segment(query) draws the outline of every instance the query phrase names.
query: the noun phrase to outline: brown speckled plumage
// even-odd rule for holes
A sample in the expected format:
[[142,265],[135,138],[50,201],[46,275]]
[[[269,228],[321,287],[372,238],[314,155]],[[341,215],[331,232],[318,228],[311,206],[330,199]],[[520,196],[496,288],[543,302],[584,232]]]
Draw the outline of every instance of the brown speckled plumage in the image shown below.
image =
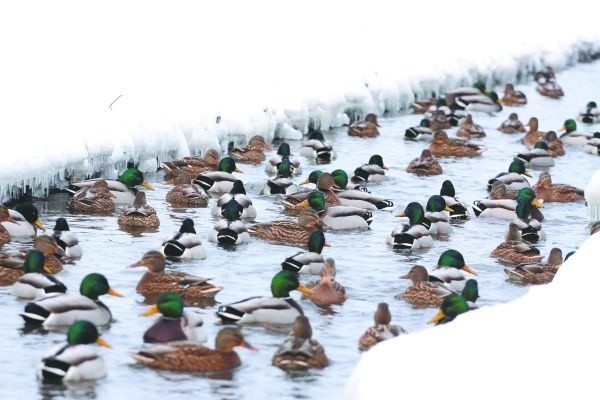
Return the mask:
[[208,149],[203,158],[191,156],[167,162],[163,162],[161,165],[165,170],[165,179],[170,179],[180,170],[185,172],[194,177],[202,173],[213,171],[217,170],[219,159],[219,153],[213,149]]
[[320,228],[320,216],[313,210],[309,208],[301,211],[297,221],[292,221],[286,220],[263,223],[256,224],[248,227],[248,232],[253,236],[263,239],[289,245],[298,245],[305,246],[311,233],[316,229]]
[[13,285],[23,274],[23,264],[24,260],[22,258],[12,257],[2,254],[4,255],[0,255],[0,286]]
[[134,202],[124,207],[121,214],[118,219],[118,225],[133,228],[141,228],[156,229],[161,224],[154,208],[148,205],[146,201],[146,196],[144,192],[137,192]]
[[68,204],[70,212],[95,213],[111,213],[115,211],[115,204],[112,199],[115,197],[110,191],[107,183],[104,179],[99,179],[90,187],[85,187],[76,192],[73,197],[69,200]]
[[527,125],[529,129],[525,136],[524,136],[522,140],[525,145],[532,147],[539,141],[543,140],[546,132],[538,131],[539,123],[537,117],[531,117]]
[[[265,160],[265,156],[262,150],[272,150],[272,147],[266,143],[265,139],[261,136],[255,134],[249,141],[247,145],[241,148],[231,147],[228,152],[230,157],[234,159],[238,163],[258,164]],[[233,142],[231,142],[232,146]]]
[[433,155],[437,157],[447,156],[464,157],[472,157],[480,155],[483,151],[479,146],[460,139],[449,139],[445,131],[438,131],[434,133],[432,142],[428,148]]
[[547,172],[542,172],[539,177],[537,183],[532,187],[535,193],[537,198],[542,199],[546,202],[570,202],[582,200],[584,199],[584,194],[583,190],[566,184],[553,184],[552,182],[551,175]]
[[429,282],[429,276],[425,267],[418,265],[414,265],[408,273],[400,278],[405,279],[410,279],[413,283],[403,293],[397,296],[401,299],[406,301],[415,306],[420,307],[424,307],[433,306],[437,307],[441,305],[444,296],[450,294],[450,291],[444,287],[435,283]]
[[390,325],[391,319],[391,314],[387,303],[379,303],[378,307],[374,314],[374,325],[368,328],[365,332],[359,339],[359,349],[362,351],[366,351],[375,345],[380,342],[407,332],[402,327],[395,325]]
[[418,176],[430,176],[442,174],[443,172],[442,168],[439,163],[432,155],[430,151],[426,149],[424,149],[421,154],[421,156],[412,160],[409,164],[406,170],[408,173],[412,173]]
[[544,141],[546,142],[548,149],[548,153],[553,157],[557,157],[565,155],[564,147],[562,142],[554,131],[548,131],[544,136]]
[[514,113],[511,113],[507,120],[503,121],[498,128],[499,131],[510,134],[515,133],[523,133],[527,131],[523,123],[519,119],[518,114]]
[[273,356],[272,361],[273,365],[286,371],[300,371],[312,368],[322,369],[328,366],[329,362],[323,347],[317,341],[312,338],[312,329],[306,316],[298,316],[295,320],[290,338],[286,339],[280,346]]
[[63,264],[61,260],[56,256],[64,251],[57,244],[55,237],[47,235],[43,235],[36,238],[34,242],[34,247],[38,250],[45,254],[44,271],[48,274],[55,274],[63,270]]
[[456,134],[458,137],[473,138],[482,138],[486,136],[485,132],[482,126],[474,123],[471,114],[467,114],[467,115],[462,121]]
[[202,187],[196,184],[191,184],[191,176],[181,170],[171,182],[176,185],[166,194],[166,201],[175,207],[208,207],[208,196]]
[[347,299],[345,288],[340,283],[335,280],[336,274],[336,269],[334,260],[330,258],[327,258],[321,272],[321,279],[307,284],[306,286],[314,291],[310,294],[303,294],[302,298],[310,299],[315,304],[318,306],[325,307],[335,304],[341,304]]
[[366,115],[364,121],[358,121],[351,124],[348,129],[348,135],[352,136],[365,137],[375,137],[379,135],[377,117],[375,114],[370,113]]
[[562,251],[557,248],[553,248],[549,254],[547,263],[527,264],[522,264],[517,266],[511,270],[507,269],[503,270],[507,273],[509,279],[523,283],[532,284],[545,284],[551,282],[559,268],[563,262]]
[[[0,246],[10,242],[12,238],[11,237],[10,233],[5,229],[3,225],[0,224]],[[4,205],[0,204],[0,222],[4,222],[9,221],[11,220],[10,215],[8,210]]]
[[505,236],[505,240],[501,243],[491,252],[490,256],[509,263],[525,263],[538,262],[543,258],[538,249],[529,245],[522,240],[519,228],[516,224],[510,222],[508,230]]
[[505,85],[504,93],[502,99],[502,104],[509,106],[521,106],[527,104],[527,100],[526,96],[523,92],[515,90],[513,84],[509,83]]

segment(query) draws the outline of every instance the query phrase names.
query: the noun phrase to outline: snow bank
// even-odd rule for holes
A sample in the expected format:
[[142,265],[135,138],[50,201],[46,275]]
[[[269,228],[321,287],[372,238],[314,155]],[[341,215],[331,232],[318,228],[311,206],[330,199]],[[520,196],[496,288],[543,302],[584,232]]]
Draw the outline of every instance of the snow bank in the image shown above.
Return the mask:
[[405,108],[416,95],[421,97],[482,78],[489,85],[528,80],[532,71],[549,64],[559,70],[600,51],[600,28],[583,0],[546,7],[510,0],[499,3],[493,11],[474,1],[435,1],[417,5],[382,1],[311,1],[295,3],[267,1],[189,2],[105,2],[89,4],[75,1],[49,2],[13,2],[0,12],[3,63],[0,67],[0,130],[2,137],[0,164],[0,200],[5,200],[15,188],[30,184],[37,194],[69,173],[77,178],[98,170],[111,176],[129,160],[165,159],[199,153],[210,147],[221,148],[231,138],[243,144],[253,134],[299,139],[311,121],[324,128],[337,127],[368,112],[395,112]]

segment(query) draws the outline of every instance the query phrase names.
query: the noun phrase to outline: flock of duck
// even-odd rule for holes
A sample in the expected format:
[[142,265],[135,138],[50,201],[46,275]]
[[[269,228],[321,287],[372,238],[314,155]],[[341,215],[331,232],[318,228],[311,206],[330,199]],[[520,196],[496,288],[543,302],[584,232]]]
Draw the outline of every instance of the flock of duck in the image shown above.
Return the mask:
[[[202,157],[189,157],[162,163],[165,179],[172,187],[165,200],[176,208],[211,207],[211,215],[218,218],[207,238],[221,246],[234,246],[256,239],[307,249],[288,256],[271,280],[271,296],[256,296],[217,306],[216,314],[226,326],[217,333],[214,349],[204,345],[208,338],[201,315],[188,306],[214,304],[214,296],[224,289],[203,277],[165,269],[167,259],[204,259],[207,255],[192,219],[186,217],[177,233],[165,239],[160,248],[148,250],[131,268],[145,267],[146,271],[135,288],[150,306],[142,315],[161,315],[143,335],[144,348],[131,355],[141,365],[160,370],[208,372],[225,370],[240,366],[240,359],[233,349],[239,345],[253,350],[238,327],[245,324],[288,325],[292,332],[273,355],[272,364],[287,371],[326,367],[329,362],[323,347],[312,337],[312,328],[299,303],[289,293],[296,290],[320,308],[343,303],[348,296],[343,285],[336,280],[336,261],[322,254],[328,230],[367,230],[379,210],[394,209],[394,202],[375,193],[378,183],[387,179],[384,158],[376,154],[349,174],[342,169],[313,171],[299,184],[294,180],[302,174],[301,162],[291,154],[289,143],[280,143],[275,156],[267,160],[264,152],[274,149],[260,136],[254,136],[242,149],[230,143],[226,157],[211,149]],[[435,240],[448,238],[457,222],[474,217],[507,220],[506,238],[489,254],[505,264],[508,279],[527,284],[549,283],[564,260],[560,248],[552,249],[545,263],[535,244],[544,239],[542,206],[544,202],[583,201],[583,190],[571,186],[553,183],[549,172],[542,171],[536,184],[530,186],[528,168],[549,169],[566,150],[598,154],[600,135],[578,130],[575,118],[564,121],[564,133],[540,132],[536,117],[523,124],[514,112],[497,129],[504,134],[519,134],[530,150],[507,160],[507,169],[488,180],[489,197],[468,205],[460,201],[450,179],[423,205],[416,201],[408,202],[396,215],[409,219],[387,235],[386,242],[393,249],[404,252],[432,247]],[[98,327],[112,322],[111,310],[98,298],[103,295],[121,296],[101,273],[90,273],[83,278],[77,295],[58,280],[64,263],[83,257],[83,251],[65,218],[59,218],[50,234],[37,235],[44,227],[34,205],[24,201],[11,210],[0,204],[0,246],[15,238],[34,237],[33,249],[0,252],[0,285],[12,285],[12,294],[27,301],[20,315],[28,327],[67,328],[66,342],[59,344],[39,360],[37,375],[41,380],[53,382],[95,379],[105,376],[108,369],[92,345],[110,346],[99,336]],[[419,125],[406,130],[404,139],[428,144],[419,157],[412,160],[405,170],[420,177],[444,173],[436,157],[477,157],[485,150],[467,139],[486,137],[486,132],[475,121],[475,113],[498,113],[506,106],[518,107],[527,103],[526,96],[507,83],[502,98],[479,82],[470,87],[458,88],[441,97],[415,102],[412,109],[425,115]],[[434,269],[415,264],[403,277],[413,283],[396,298],[418,307],[438,307],[430,323],[443,324],[476,307],[479,295],[476,274],[459,251],[451,248],[441,253]],[[147,202],[143,189],[153,189],[135,165],[129,164],[118,180],[96,179],[72,183],[73,194],[68,203],[69,212],[108,215],[118,212],[118,224],[124,231],[157,230],[161,218]],[[267,223],[252,223],[258,212],[237,175],[239,163],[259,164],[264,163],[268,180],[259,194],[275,198],[289,217]],[[357,341],[363,352],[380,342],[406,332],[401,326],[391,325],[391,314],[387,303],[380,303],[374,313],[374,322]],[[337,157],[335,151],[319,130],[310,129],[299,155],[328,164]],[[564,95],[551,68],[535,74],[539,94],[557,99]],[[376,114],[348,126],[348,135],[376,139],[380,132]],[[590,101],[577,118],[582,124],[600,123],[600,109]],[[301,283],[305,276],[318,275],[319,279]],[[447,131],[455,126],[458,138],[451,138]]]

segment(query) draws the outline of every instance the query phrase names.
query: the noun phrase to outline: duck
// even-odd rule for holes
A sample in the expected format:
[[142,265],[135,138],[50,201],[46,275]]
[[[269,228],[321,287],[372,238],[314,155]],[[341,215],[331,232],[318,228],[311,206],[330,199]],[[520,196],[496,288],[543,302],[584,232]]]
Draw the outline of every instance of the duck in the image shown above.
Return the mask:
[[408,173],[412,173],[418,176],[430,176],[439,175],[443,173],[443,169],[437,160],[433,156],[430,150],[424,149],[419,157],[415,158],[411,160],[406,170]]
[[110,344],[100,336],[97,328],[92,322],[85,320],[73,321],[68,328],[66,342],[60,343],[50,350],[38,363],[36,370],[37,378],[47,383],[73,382],[95,380],[105,377],[107,373],[107,366],[91,345],[95,344],[110,348]]
[[264,323],[285,325],[293,323],[297,316],[304,315],[303,311],[299,304],[290,296],[290,291],[297,290],[303,293],[312,294],[312,290],[299,283],[297,274],[291,271],[283,270],[275,274],[271,282],[271,290],[272,296],[256,296],[247,298],[237,302],[219,306],[216,315],[225,323],[247,324],[254,323]]
[[508,118],[508,119],[502,122],[498,129],[500,132],[510,134],[517,133],[523,133],[527,131],[523,123],[520,121],[517,113],[511,113]]
[[12,286],[11,291],[13,295],[19,298],[33,300],[44,296],[50,293],[65,293],[67,289],[65,285],[52,275],[48,275],[44,269],[45,257],[43,253],[36,249],[32,249],[27,254],[23,263],[22,268],[23,275],[20,276]]
[[467,114],[460,124],[458,130],[456,134],[458,137],[473,138],[482,138],[486,136],[485,132],[482,126],[473,122],[472,116],[471,114]]
[[290,195],[296,193],[299,189],[290,178],[292,177],[294,170],[292,162],[288,157],[283,157],[277,166],[277,174],[275,178],[269,179],[259,194],[264,195],[270,195],[277,194]]
[[161,293],[168,292],[176,293],[181,295],[187,305],[192,305],[205,303],[207,299],[211,299],[224,288],[208,283],[210,279],[174,271],[165,271],[165,257],[161,252],[152,250],[145,253],[140,260],[128,266],[128,268],[145,267],[149,269],[139,281],[136,287],[136,291],[144,296],[147,302],[153,302]]
[[491,114],[502,111],[502,106],[496,92],[492,91],[483,94],[475,94],[454,96],[452,105],[450,105],[451,109],[460,110],[464,110],[467,112],[482,112]]
[[573,119],[567,119],[559,130],[561,132],[565,132],[560,135],[561,142],[566,145],[583,145],[587,144],[589,140],[593,137],[593,134],[589,132],[577,131],[577,122]]
[[203,173],[217,170],[219,159],[219,152],[214,149],[208,149],[205,153],[203,157],[191,156],[185,157],[183,158],[161,163],[161,167],[165,170],[165,179],[169,179],[181,172],[186,172],[189,176],[193,177]]
[[290,337],[283,342],[276,351],[272,359],[272,365],[288,372],[297,371],[305,371],[312,368],[321,369],[329,366],[329,361],[325,353],[323,346],[314,339],[312,339],[312,329],[308,317],[301,315],[295,318]]
[[405,132],[404,139],[408,140],[419,141],[426,141],[428,142],[432,140],[433,132],[431,128],[431,123],[429,119],[424,118],[420,121],[419,125],[406,129]]
[[158,229],[160,222],[155,209],[147,204],[145,192],[138,192],[135,197],[134,201],[127,206],[123,207],[121,215],[118,218],[118,222],[119,226],[126,228]]
[[545,284],[551,282],[559,268],[563,262],[562,250],[558,248],[552,248],[549,255],[546,263],[536,262],[527,264],[527,263],[518,265],[513,269],[503,269],[508,276],[508,279],[522,283],[533,284]]
[[537,198],[541,199],[545,202],[568,202],[584,200],[584,190],[565,184],[553,184],[550,173],[546,172],[542,172],[538,178],[538,182],[532,187],[535,193]]
[[547,131],[544,137],[544,140],[547,145],[548,149],[548,153],[553,157],[557,157],[565,155],[564,147],[562,142],[554,131]]
[[542,257],[538,249],[524,242],[521,237],[518,225],[514,223],[509,223],[509,228],[505,235],[504,241],[497,246],[490,254],[491,257],[497,258],[506,263],[524,263],[540,261]]
[[517,225],[523,240],[529,243],[534,244],[545,238],[545,234],[542,230],[541,219],[538,219],[532,216],[532,210],[537,210],[537,207],[533,207],[529,200],[530,196],[523,198],[523,196],[517,196],[517,204],[515,212],[517,217],[511,221]]
[[49,235],[42,235],[34,239],[34,248],[43,252],[45,256],[44,269],[48,274],[56,274],[63,270],[63,264],[60,258],[64,255],[64,252],[54,237]]
[[519,190],[508,190],[506,185],[500,181],[495,181],[492,185],[488,198],[491,200],[508,199],[515,200]]
[[556,81],[556,78],[555,73],[552,67],[550,66],[545,66],[542,70],[538,71],[535,72],[534,77],[534,81],[539,84],[544,84],[548,82]]
[[433,246],[433,240],[430,234],[429,230],[431,226],[431,221],[425,218],[425,213],[423,208],[418,202],[412,202],[406,205],[404,210],[399,212],[396,217],[409,217],[409,225],[404,224],[394,229],[387,239],[386,243],[396,249],[402,250],[406,250],[424,248],[428,248]]
[[528,122],[527,125],[529,129],[525,135],[522,139],[522,142],[529,147],[533,147],[535,143],[539,142],[539,141],[544,139],[545,135],[545,132],[539,130],[539,120],[535,117],[531,117]]
[[351,178],[352,183],[375,182],[380,182],[387,179],[384,171],[390,169],[385,165],[381,156],[377,154],[371,156],[367,164],[362,165],[362,166],[355,169],[354,174]]
[[426,268],[421,265],[414,265],[407,274],[400,277],[400,279],[409,279],[412,283],[405,291],[396,297],[406,301],[412,305],[418,307],[438,307],[442,304],[443,298],[454,292],[449,289],[441,282],[430,282],[430,277]]
[[588,124],[592,124],[600,122],[600,110],[597,105],[595,101],[589,101],[583,111],[579,112],[578,120],[584,123]]
[[102,179],[98,179],[93,182],[91,186],[83,187],[77,191],[69,201],[68,206],[70,212],[92,213],[105,214],[112,214],[115,210],[115,200],[117,197],[110,189],[106,180]]
[[0,205],[0,247],[10,242],[13,239],[8,231],[4,226],[3,223],[14,223],[12,218],[7,207],[1,204]]
[[248,227],[248,232],[253,236],[266,240],[289,245],[300,245],[302,246],[306,244],[313,230],[322,228],[319,214],[314,210],[310,208],[306,208],[300,212],[297,221],[287,220],[282,220],[264,223],[259,223]]
[[465,220],[469,218],[469,214],[468,209],[466,204],[461,201],[457,196],[456,198],[456,192],[453,184],[451,180],[445,180],[442,184],[440,191],[440,195],[444,200],[448,208],[450,208],[450,217],[452,221],[459,220]]
[[513,83],[507,83],[504,89],[504,93],[501,100],[502,104],[509,106],[522,106],[527,104],[527,98],[525,94],[521,91],[515,90]]
[[251,199],[247,195],[243,182],[240,180],[236,180],[233,184],[232,188],[229,193],[222,195],[218,200],[215,206],[212,207],[211,214],[214,217],[222,217],[224,205],[232,200],[241,206],[243,211],[239,218],[244,219],[252,220],[256,218],[257,213]]
[[449,235],[453,230],[450,224],[450,214],[452,210],[446,203],[443,197],[439,195],[433,195],[427,200],[425,216],[431,223],[429,230],[430,235],[439,237]]
[[37,208],[31,203],[18,203],[14,210],[10,209],[8,210],[9,218],[1,222],[1,224],[11,237],[12,239],[19,238],[28,238],[37,235],[37,229],[46,230],[39,218],[39,213]]
[[390,323],[392,318],[388,304],[383,302],[378,304],[377,309],[374,314],[374,325],[368,328],[359,339],[359,350],[363,351],[367,351],[378,343],[406,333],[408,332],[399,325],[391,325]]
[[392,201],[381,196],[376,195],[367,191],[363,188],[359,189],[352,185],[348,185],[349,180],[347,174],[344,170],[339,169],[332,171],[331,175],[334,181],[333,190],[338,190],[337,195],[341,205],[362,208],[368,210],[383,210],[392,208],[394,204]]
[[170,292],[160,293],[155,304],[148,308],[139,315],[144,316],[148,316],[160,313],[161,317],[156,320],[153,325],[144,332],[143,339],[144,343],[165,343],[181,341],[193,342],[201,344],[207,341],[207,333],[203,325],[203,321],[199,312],[195,311],[184,310],[184,301],[180,294]]
[[600,155],[600,132],[595,132],[590,140],[584,145],[583,149],[585,153],[596,155]]
[[200,185],[193,183],[191,177],[187,172],[179,171],[174,177],[171,182],[175,185],[166,195],[166,201],[170,203],[173,207],[198,208],[208,207],[208,195],[204,189]]
[[232,172],[243,173],[236,165],[235,161],[230,157],[224,157],[219,162],[217,171],[206,172],[198,175],[193,182],[201,186],[207,193],[226,193],[231,191],[233,184],[237,179],[232,174]]
[[80,294],[58,293],[52,293],[27,304],[21,315],[27,325],[50,327],[67,326],[78,320],[87,320],[98,326],[102,326],[111,322],[112,315],[108,307],[97,298],[105,294],[120,297],[124,295],[111,288],[105,276],[98,273],[90,273],[83,278],[80,287]]
[[281,264],[282,270],[289,270],[296,273],[303,274],[320,274],[325,264],[325,257],[321,254],[324,246],[331,246],[326,242],[324,232],[319,229],[315,229],[310,235],[307,242],[308,251],[301,251],[285,259]]
[[[333,189],[334,183],[332,175],[326,172],[318,171],[318,179],[316,183],[316,188],[324,194],[327,206],[334,206],[342,204],[341,200]],[[291,195],[286,196],[281,202],[283,204],[286,211],[294,213],[302,209],[299,205],[306,201],[308,195],[312,190],[297,192]],[[310,174],[308,179],[302,183],[312,180],[315,174]],[[307,204],[307,202],[303,204]]]
[[440,102],[445,105],[445,100],[442,98],[438,98],[436,94],[432,91],[431,96],[432,97],[421,100],[416,100],[411,103],[409,107],[413,110],[413,114],[423,114],[431,108],[436,106]]
[[[476,216],[482,218],[494,218],[512,220],[517,218],[517,214],[516,212],[519,200],[523,201],[523,207],[527,206],[533,217],[539,221],[543,221],[543,215],[538,209],[543,207],[543,203],[536,196],[532,188],[523,188],[518,191],[516,200],[505,199],[493,200],[477,200],[473,202],[472,208]],[[536,206],[532,210],[531,206]]]
[[291,152],[289,144],[284,142],[279,145],[277,152],[277,156],[270,158],[267,162],[265,168],[265,174],[271,175],[278,174],[278,166],[284,157],[288,159],[292,167],[291,169],[291,173],[294,177],[302,174],[302,170],[301,166],[300,161],[294,158],[289,158],[293,155]]
[[308,136],[303,142],[300,151],[300,155],[316,161],[318,162],[327,163],[336,158],[336,154],[331,145],[328,141],[326,141],[323,135],[320,131],[314,129],[309,131]]
[[429,280],[432,282],[438,282],[443,284],[450,289],[456,292],[460,292],[465,288],[466,279],[462,271],[464,271],[473,275],[477,275],[475,271],[474,271],[466,265],[463,255],[458,250],[450,249],[445,251],[441,254],[435,267],[429,273]]
[[206,259],[206,251],[203,246],[201,239],[197,234],[194,225],[194,221],[190,218],[186,218],[182,223],[179,231],[163,241],[160,250],[161,253],[167,257],[171,257],[183,259]]
[[352,123],[348,128],[348,135],[352,136],[365,137],[378,137],[379,133],[378,127],[380,127],[377,120],[377,115],[373,113],[368,113],[365,117],[364,121],[357,121]]
[[81,258],[83,253],[82,249],[80,245],[77,237],[70,229],[68,223],[66,219],[61,217],[55,221],[55,225],[53,229],[53,236],[60,247],[64,252],[67,257],[72,258]]
[[515,158],[519,159],[523,161],[526,167],[535,168],[547,168],[551,167],[555,165],[554,159],[548,150],[548,147],[545,141],[540,141],[535,144],[533,149],[526,153],[517,154]]
[[274,150],[266,141],[265,138],[259,135],[255,135],[249,139],[248,144],[241,148],[235,147],[234,142],[229,142],[228,147],[228,155],[238,163],[259,164],[266,159],[263,150]]
[[337,271],[335,265],[335,261],[331,258],[326,258],[322,269],[320,273],[320,280],[312,282],[306,285],[306,287],[312,290],[313,294],[303,294],[301,298],[311,300],[316,305],[320,307],[328,307],[334,304],[340,305],[345,301],[347,297],[345,289],[336,279],[336,275]]
[[495,177],[488,180],[487,186],[487,190],[491,191],[492,187],[495,182],[499,182],[505,185],[507,190],[517,192],[521,189],[531,187],[526,177],[532,177],[531,173],[526,169],[525,164],[522,159],[514,158],[509,165],[507,172],[502,172],[496,175]]
[[446,323],[454,320],[457,316],[470,310],[469,305],[465,299],[461,295],[455,294],[450,294],[449,296],[445,297],[438,311],[434,316],[429,322],[437,325]]
[[446,111],[450,110],[438,109],[431,113],[430,120],[430,128],[432,132],[434,132],[441,130],[449,129],[453,126],[447,116]]
[[130,354],[135,361],[145,366],[153,369],[180,372],[211,372],[229,370],[241,366],[241,361],[234,348],[239,346],[255,350],[245,339],[239,328],[225,327],[220,330],[216,337],[214,350],[194,343],[183,342],[179,343],[158,344]]
[[552,99],[559,99],[563,97],[564,93],[563,89],[559,86],[557,82],[553,80],[551,80],[544,83],[537,83],[536,90],[543,96],[548,97]]
[[474,157],[480,155],[484,150],[479,146],[460,139],[450,139],[445,131],[438,131],[434,133],[432,142],[428,148],[432,155],[439,157]]
[[344,206],[335,206],[327,207],[323,193],[321,191],[315,190],[309,194],[305,202],[299,204],[298,207],[304,207],[308,205],[317,212],[323,225],[333,230],[362,229],[368,229],[374,217],[371,211],[356,207]]
[[215,223],[209,235],[209,241],[225,246],[231,246],[250,242],[250,234],[247,226],[242,220],[223,218]]

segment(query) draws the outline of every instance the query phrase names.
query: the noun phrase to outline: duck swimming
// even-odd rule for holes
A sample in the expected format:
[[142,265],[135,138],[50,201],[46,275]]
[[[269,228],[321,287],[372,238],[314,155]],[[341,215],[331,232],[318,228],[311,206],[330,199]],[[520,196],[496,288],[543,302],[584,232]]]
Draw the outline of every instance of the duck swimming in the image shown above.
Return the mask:
[[539,177],[537,182],[533,187],[536,197],[546,202],[564,202],[579,201],[584,199],[584,190],[565,184],[553,184],[550,173],[546,172],[542,172]]
[[392,317],[387,303],[379,303],[374,314],[374,325],[368,328],[365,332],[359,339],[359,349],[362,351],[367,351],[378,343],[385,340],[398,336],[398,335],[407,333],[400,325],[392,325],[390,324]]
[[175,186],[166,194],[166,201],[170,203],[173,207],[207,207],[208,203],[208,195],[204,189],[199,185],[192,183],[191,176],[187,173],[180,170],[172,180],[172,182]]
[[103,179],[98,179],[93,182],[91,186],[84,187],[75,193],[68,203],[69,211],[73,212],[92,213],[109,214],[115,212],[115,200],[117,196],[111,192],[107,181]]
[[50,293],[65,293],[67,289],[65,285],[52,275],[47,275],[44,269],[45,258],[43,252],[32,248],[27,254],[23,263],[22,269],[23,273],[13,285],[11,291],[14,296],[25,299],[36,299],[44,296]]
[[237,180],[232,174],[234,172],[243,173],[236,165],[235,161],[230,157],[224,157],[219,162],[217,171],[206,172],[198,175],[193,182],[201,186],[206,192],[213,193],[226,193],[231,191],[234,182]]
[[413,159],[409,164],[406,170],[409,174],[410,173],[414,174],[418,176],[430,176],[442,174],[443,172],[442,168],[437,160],[433,157],[432,153],[428,149],[424,149],[421,154],[421,156]]
[[515,89],[513,83],[507,83],[504,89],[504,93],[502,97],[502,104],[509,106],[522,106],[527,104],[527,100],[526,95],[522,92]]
[[432,154],[437,157],[474,157],[480,155],[483,151],[483,149],[476,145],[460,139],[450,139],[445,131],[438,131],[434,133],[432,142],[428,148],[431,153]]
[[358,121],[351,124],[348,129],[348,135],[352,136],[365,137],[375,137],[379,135],[378,127],[380,126],[378,123],[376,114],[370,113],[365,116],[365,121]]
[[130,228],[157,229],[161,225],[155,209],[147,204],[146,200],[146,196],[144,192],[138,192],[135,197],[134,201],[130,204],[124,207],[121,214],[118,218],[118,224],[123,227]]
[[194,223],[192,219],[186,218],[182,223],[178,232],[171,236],[162,243],[160,251],[163,254],[168,257],[174,257],[184,259],[202,259],[206,258],[206,252],[200,238],[197,234],[194,227]]
[[322,369],[330,364],[323,348],[316,340],[312,339],[312,329],[309,321],[307,317],[300,315],[295,319],[292,330],[291,336],[281,344],[275,353],[272,359],[272,365],[286,371],[303,371],[312,368]]
[[270,145],[266,143],[265,138],[259,135],[251,137],[247,145],[241,148],[235,147],[234,142],[229,142],[228,147],[228,155],[238,163],[259,164],[266,159],[263,150],[274,150]]
[[523,123],[519,119],[517,113],[511,113],[507,120],[503,121],[498,128],[498,130],[504,133],[510,134],[517,133],[523,133],[527,131]]

